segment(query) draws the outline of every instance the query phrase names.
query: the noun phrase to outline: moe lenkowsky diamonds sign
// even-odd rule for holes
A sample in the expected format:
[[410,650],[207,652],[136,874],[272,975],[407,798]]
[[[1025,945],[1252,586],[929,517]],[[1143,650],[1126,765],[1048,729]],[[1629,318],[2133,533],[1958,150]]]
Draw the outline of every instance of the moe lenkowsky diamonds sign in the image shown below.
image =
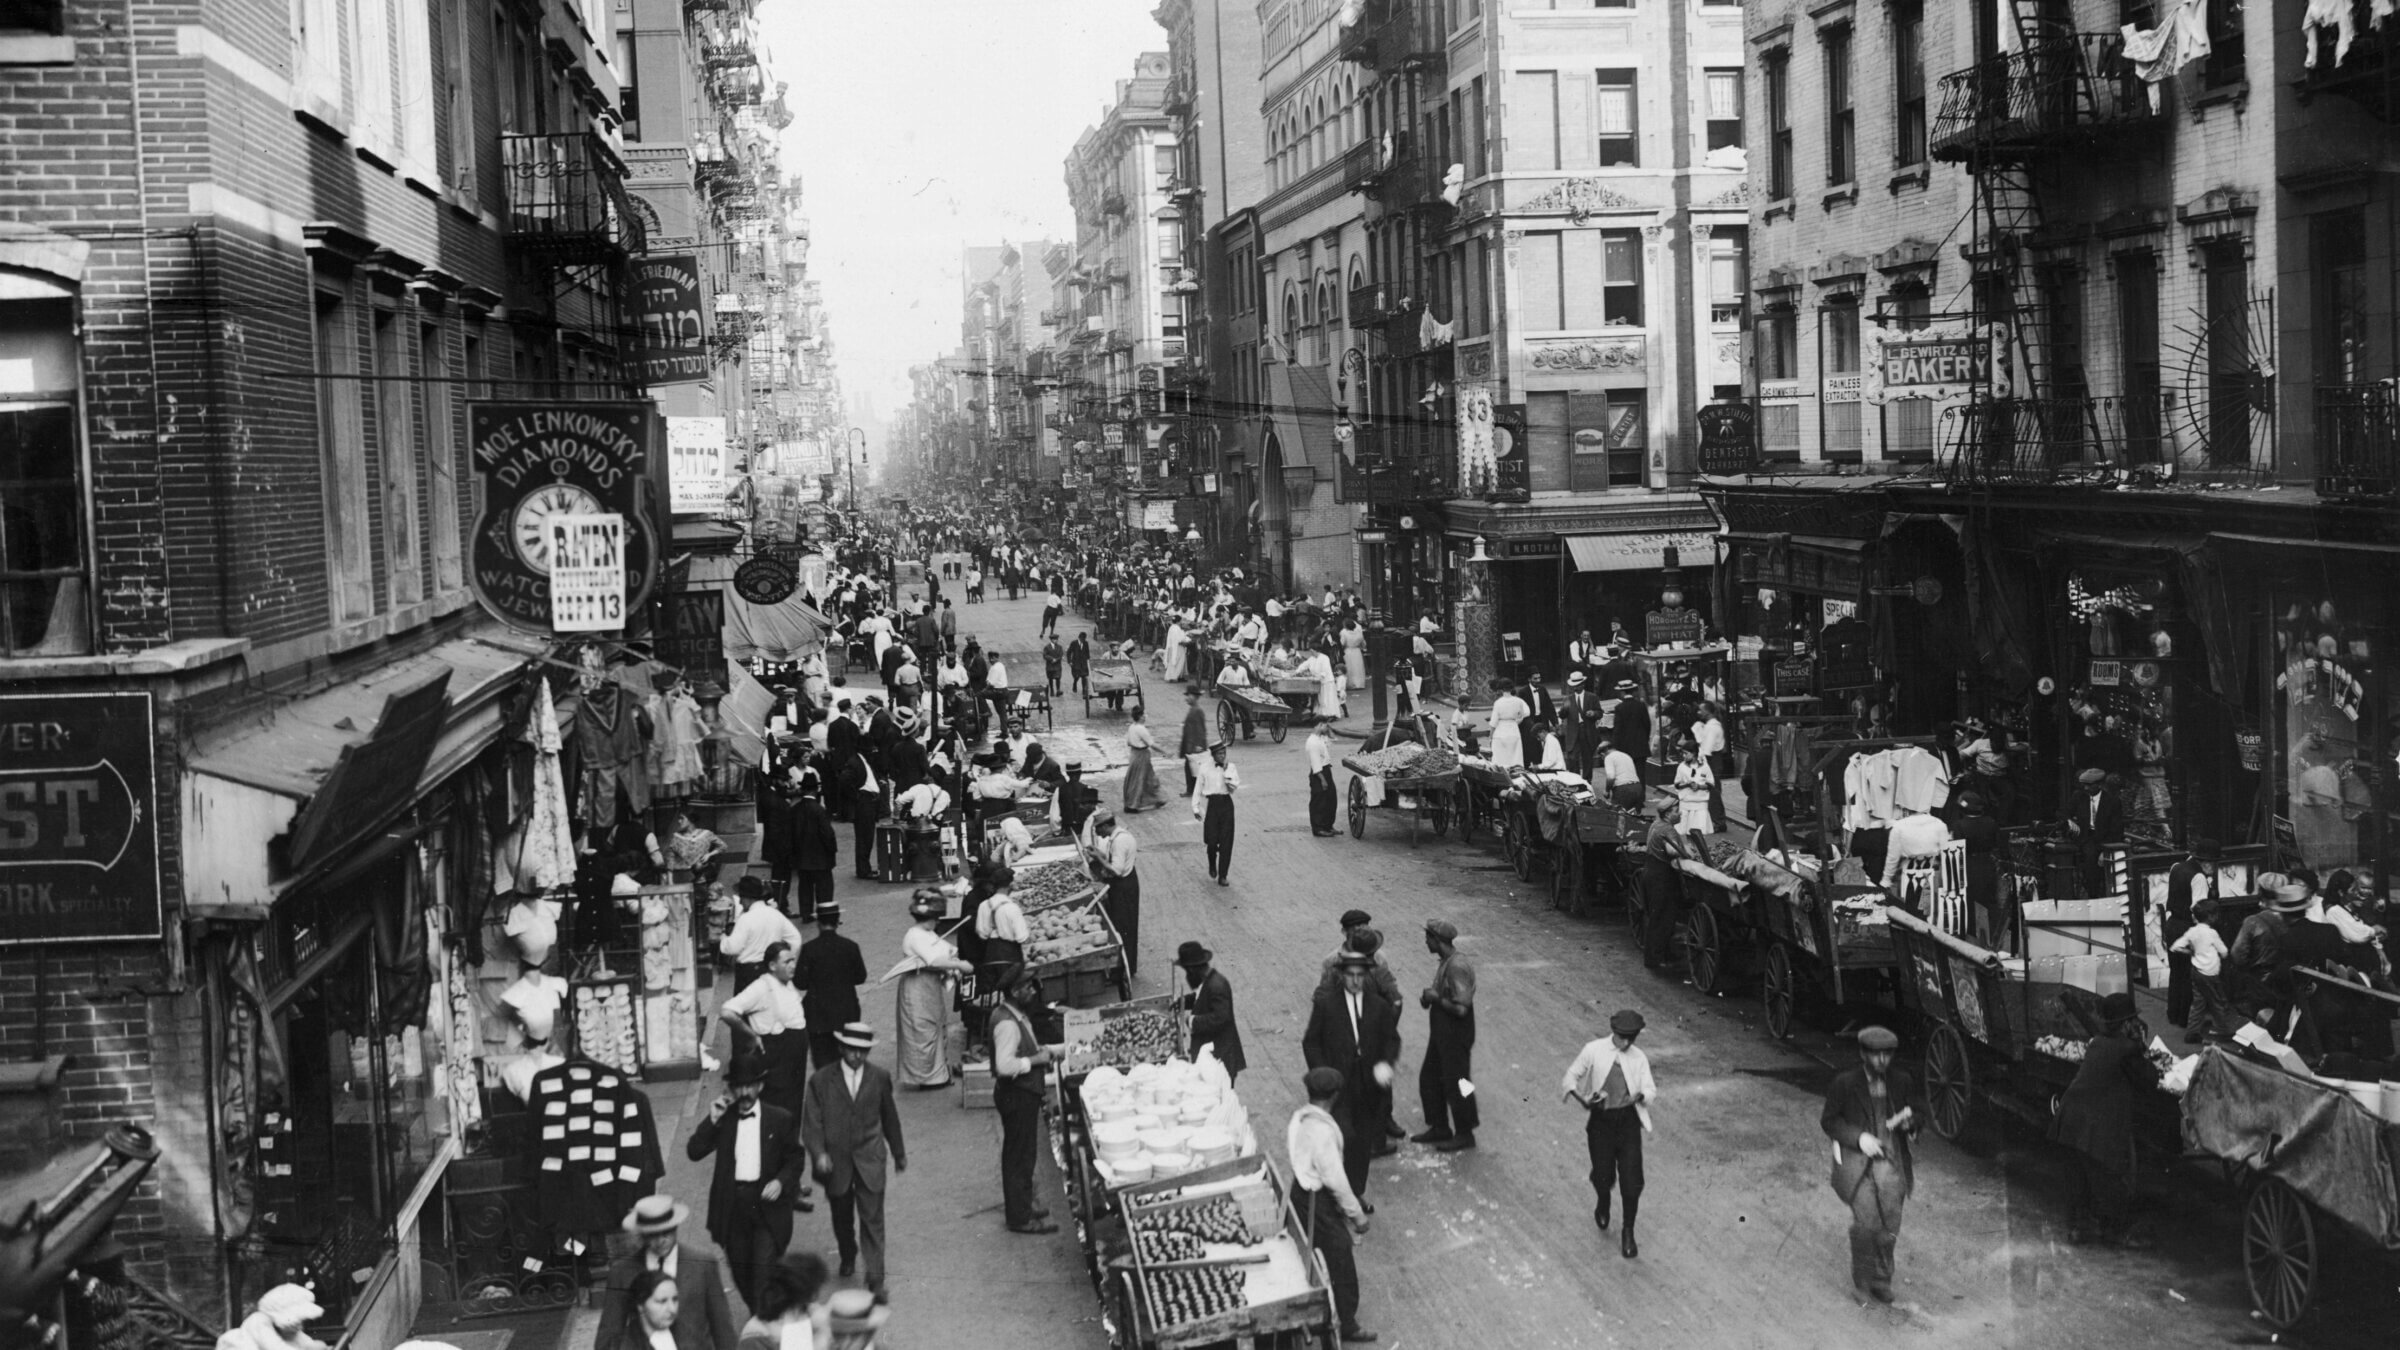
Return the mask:
[[691,254],[634,259],[634,308],[642,339],[634,373],[647,385],[702,382],[710,377],[701,277],[697,261]]
[[622,613],[637,613],[655,585],[659,568],[656,491],[650,470],[654,416],[648,403],[479,402],[468,405],[473,465],[485,482],[484,509],[477,521],[470,550],[470,581],[484,606],[510,625],[541,633],[554,633],[551,581],[558,536],[551,526],[558,517],[614,514],[624,518],[624,585]]

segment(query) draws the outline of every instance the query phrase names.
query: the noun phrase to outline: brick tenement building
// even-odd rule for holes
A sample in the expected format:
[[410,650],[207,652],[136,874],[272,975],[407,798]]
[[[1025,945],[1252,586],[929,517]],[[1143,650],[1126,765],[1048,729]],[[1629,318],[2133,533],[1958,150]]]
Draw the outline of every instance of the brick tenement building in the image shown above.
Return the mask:
[[[334,1333],[371,1348],[399,1340],[420,1295],[421,1226],[476,1112],[461,1050],[476,1034],[441,1008],[457,933],[433,944],[431,997],[413,984],[456,887],[472,887],[465,806],[538,644],[500,634],[474,603],[466,568],[480,488],[466,448],[469,398],[630,400],[624,272],[643,227],[624,190],[607,7],[461,0],[220,0],[167,4],[36,0],[0,19],[0,725],[0,770],[19,776],[60,768],[62,748],[92,742],[124,799],[105,798],[113,844],[99,883],[24,883],[91,834],[48,807],[8,822],[0,919],[0,1109],[11,1124],[9,1173],[128,1123],[148,1129],[160,1155],[117,1221],[130,1277],[222,1329],[269,1283],[314,1275]],[[387,783],[336,764],[390,751],[408,733],[421,771]]]

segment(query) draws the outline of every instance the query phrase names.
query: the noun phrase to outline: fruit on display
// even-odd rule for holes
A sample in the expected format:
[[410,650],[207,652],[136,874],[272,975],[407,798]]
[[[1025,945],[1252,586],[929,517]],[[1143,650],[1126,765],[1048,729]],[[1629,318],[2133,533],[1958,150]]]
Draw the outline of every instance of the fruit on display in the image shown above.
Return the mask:
[[1202,1240],[1188,1232],[1162,1227],[1146,1227],[1136,1231],[1136,1244],[1142,1261],[1147,1264],[1172,1261],[1198,1260],[1207,1256]]
[[1221,1267],[1161,1270],[1146,1275],[1143,1279],[1154,1326],[1163,1327],[1179,1326],[1243,1309],[1247,1304],[1246,1278],[1238,1269]]
[[1248,1244],[1251,1240],[1239,1208],[1230,1197],[1218,1196],[1202,1204],[1168,1212],[1142,1216],[1140,1221],[1142,1234],[1160,1233],[1187,1235],[1196,1243],[1207,1242]]
[[1010,887],[1010,894],[1024,911],[1029,913],[1084,896],[1094,890],[1094,884],[1076,862],[1057,862],[1017,871]]
[[1030,940],[1026,948],[1026,960],[1033,965],[1040,965],[1110,948],[1116,944],[1101,912],[1090,906],[1056,908],[1027,915]]
[[2036,1050],[2050,1057],[2070,1062],[2080,1062],[2085,1058],[2087,1042],[2069,1039],[2055,1035],[2045,1035],[2037,1039],[2035,1046]]
[[1141,1010],[1126,1013],[1108,1020],[1092,1043],[1089,1053],[1096,1061],[1112,1064],[1128,1064],[1163,1061],[1184,1052],[1184,1045],[1180,1027],[1174,1013],[1163,1010]]
[[1456,771],[1460,765],[1456,753],[1444,746],[1428,746],[1412,742],[1402,742],[1371,752],[1351,757],[1346,763],[1355,770],[1379,776],[1406,779],[1433,777]]

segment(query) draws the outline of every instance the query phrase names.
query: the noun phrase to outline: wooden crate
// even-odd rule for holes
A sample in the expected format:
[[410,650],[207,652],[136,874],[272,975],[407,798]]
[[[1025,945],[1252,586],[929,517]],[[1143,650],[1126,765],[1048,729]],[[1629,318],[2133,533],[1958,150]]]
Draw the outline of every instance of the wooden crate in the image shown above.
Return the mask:
[[961,1072],[962,1092],[960,1104],[963,1109],[993,1109],[994,1103],[995,1076],[988,1062],[965,1064]]

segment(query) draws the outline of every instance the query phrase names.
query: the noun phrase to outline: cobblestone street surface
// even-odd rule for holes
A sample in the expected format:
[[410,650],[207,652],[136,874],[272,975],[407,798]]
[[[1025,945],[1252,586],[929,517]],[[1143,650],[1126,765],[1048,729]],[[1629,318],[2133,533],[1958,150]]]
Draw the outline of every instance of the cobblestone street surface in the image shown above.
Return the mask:
[[[1414,1091],[1426,1015],[1412,1004],[1434,969],[1419,934],[1427,919],[1452,921],[1481,975],[1474,1071],[1485,1118],[1476,1151],[1445,1155],[1412,1143],[1373,1165],[1374,1228],[1359,1246],[1363,1323],[1408,1350],[1683,1344],[1713,1346],[2168,1346],[2243,1343],[2250,1331],[2228,1189],[2192,1166],[2145,1177],[2144,1214],[2160,1246],[2137,1254],[2068,1245],[2064,1229],[2072,1177],[2062,1152],[2024,1131],[1986,1129],[1975,1152],[1926,1138],[1900,1247],[1896,1306],[1861,1305],[1848,1285],[1847,1210],[1830,1194],[1818,1114],[1826,1084],[1854,1053],[1819,1025],[1780,1045],[1761,1031],[1754,996],[1704,997],[1677,978],[1644,971],[1620,915],[1574,920],[1550,909],[1545,878],[1519,883],[1488,837],[1409,840],[1401,818],[1373,811],[1363,840],[1312,838],[1307,827],[1303,737],[1276,746],[1262,736],[1232,749],[1244,781],[1231,886],[1207,884],[1196,823],[1182,799],[1129,821],[1140,841],[1144,904],[1138,996],[1168,992],[1175,943],[1202,940],[1232,981],[1250,1065],[1239,1085],[1268,1150],[1282,1166],[1282,1125],[1299,1101],[1300,1034],[1322,959],[1339,941],[1337,915],[1356,905],[1382,929],[1407,1003],[1397,1117],[1411,1132],[1423,1126]],[[1084,1350],[1109,1343],[1071,1226],[1052,1238],[1009,1235],[999,1217],[997,1116],[963,1108],[955,1089],[902,1095],[912,1168],[890,1191],[892,1342],[908,1346],[1040,1346]],[[1639,1008],[1659,1089],[1636,1261],[1593,1227],[1579,1112],[1557,1100],[1564,1066],[1617,1007]],[[907,888],[854,882],[844,870],[837,885],[849,928],[878,974],[897,958]],[[1122,720],[1064,699],[1054,741],[1069,757],[1097,743],[1122,767]],[[1002,599],[967,611],[986,643],[1032,648],[1039,606]],[[696,1205],[705,1197],[706,1173],[676,1151],[669,1185]],[[678,1145],[716,1087],[713,1080],[681,1090]],[[823,1203],[799,1222],[797,1243],[833,1248]],[[870,986],[867,1016],[889,1028],[891,989]],[[1066,1210],[1045,1149],[1039,1178],[1055,1211]],[[1153,714],[1181,699],[1150,677]],[[1116,805],[1114,772],[1102,781],[1104,805]],[[1346,730],[1364,730],[1364,693]],[[570,1345],[589,1344],[587,1313]]]

